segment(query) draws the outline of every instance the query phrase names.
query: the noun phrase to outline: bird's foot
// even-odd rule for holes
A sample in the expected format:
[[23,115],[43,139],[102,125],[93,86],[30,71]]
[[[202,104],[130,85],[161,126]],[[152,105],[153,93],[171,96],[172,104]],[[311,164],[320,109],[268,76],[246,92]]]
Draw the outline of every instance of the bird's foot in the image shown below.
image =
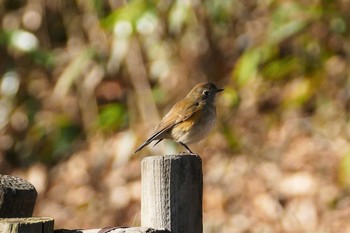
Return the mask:
[[202,161],[201,157],[197,154],[189,151],[186,152],[184,151],[179,153],[181,154],[179,155],[187,155],[194,156],[200,159],[200,161]]
[[200,158],[199,154],[193,153],[191,153],[191,155],[196,157],[201,161],[202,161],[201,156]]

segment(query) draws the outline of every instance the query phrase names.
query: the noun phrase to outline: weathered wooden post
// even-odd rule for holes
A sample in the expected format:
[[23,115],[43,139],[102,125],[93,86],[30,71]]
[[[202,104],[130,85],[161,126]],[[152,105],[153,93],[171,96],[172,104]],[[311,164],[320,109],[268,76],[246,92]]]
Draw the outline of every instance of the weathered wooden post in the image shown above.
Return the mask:
[[18,177],[8,175],[4,175],[0,174],[0,218],[12,218],[27,217],[31,217],[33,212],[37,196],[37,193],[34,186],[29,182]]
[[172,155],[170,156],[154,156],[146,157],[142,162],[142,188],[141,211],[141,225],[144,227],[151,227],[157,229],[164,229],[168,230],[172,233],[203,233],[202,216],[202,201],[203,187],[202,164],[200,157],[192,155]]
[[25,180],[14,176],[0,174],[0,233],[20,233],[24,232],[29,233],[53,233],[54,225],[54,221],[52,218],[44,217],[32,217],[34,207],[37,196],[37,192],[32,184]]
[[32,217],[28,218],[1,218],[0,221],[0,232],[3,233],[53,233],[54,231],[54,221],[52,218],[46,217]]

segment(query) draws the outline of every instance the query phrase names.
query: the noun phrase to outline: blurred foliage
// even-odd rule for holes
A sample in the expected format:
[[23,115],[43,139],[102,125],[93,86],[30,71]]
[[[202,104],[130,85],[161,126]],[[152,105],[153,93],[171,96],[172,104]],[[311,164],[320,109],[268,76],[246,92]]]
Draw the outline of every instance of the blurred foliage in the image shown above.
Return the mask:
[[[18,174],[34,181],[44,198],[39,200],[38,214],[55,215],[57,226],[77,228],[107,225],[137,225],[139,205],[139,160],[131,158],[133,149],[144,140],[163,114],[198,82],[210,81],[226,89],[218,98],[218,127],[204,143],[193,146],[203,158],[205,183],[204,204],[205,232],[301,232],[339,232],[338,229],[350,229],[345,220],[349,218],[350,204],[346,194],[350,184],[349,142],[350,138],[349,116],[350,104],[349,58],[350,54],[350,3],[346,1],[207,0],[189,1],[56,0],[44,1],[24,0],[1,0],[0,5],[0,148],[0,173]],[[172,144],[162,143],[155,148],[165,153],[174,153]],[[53,195],[61,192],[67,193],[67,199]]]
[[349,154],[346,154],[342,159],[339,166],[340,166],[339,171],[339,179],[341,183],[342,186],[343,184],[343,187],[348,188],[350,187],[350,158]]
[[103,130],[112,132],[117,130],[121,127],[125,125],[127,121],[127,117],[126,112],[122,105],[118,104],[109,104],[102,107],[100,112],[99,119],[99,127]]

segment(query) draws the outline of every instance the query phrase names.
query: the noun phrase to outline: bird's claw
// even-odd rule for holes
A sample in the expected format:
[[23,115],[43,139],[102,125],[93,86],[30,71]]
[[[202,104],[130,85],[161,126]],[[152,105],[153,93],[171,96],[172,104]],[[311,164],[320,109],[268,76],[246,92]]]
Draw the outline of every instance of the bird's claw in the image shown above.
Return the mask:
[[180,155],[187,155],[194,156],[200,159],[200,161],[202,161],[201,157],[197,154],[192,152],[193,151],[186,151],[188,152],[182,151],[184,152],[180,152]]

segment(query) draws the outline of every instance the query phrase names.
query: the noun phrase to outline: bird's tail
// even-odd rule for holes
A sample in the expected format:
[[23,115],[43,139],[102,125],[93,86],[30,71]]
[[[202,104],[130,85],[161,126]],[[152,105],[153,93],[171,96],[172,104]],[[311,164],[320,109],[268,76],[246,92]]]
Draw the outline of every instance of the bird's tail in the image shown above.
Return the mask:
[[147,140],[134,151],[134,154],[138,152],[144,148],[144,147],[148,145],[153,141],[151,140],[147,139],[149,140]]
[[158,140],[155,144],[154,146],[158,144],[159,142],[163,140],[164,139],[160,136],[169,128],[165,128],[161,130],[156,132],[134,151],[134,153],[136,153],[143,149],[145,146],[149,145],[152,141],[157,140]]
[[[147,140],[134,151],[134,154],[138,152],[143,149],[143,148],[151,143],[154,139],[150,140],[152,139],[149,139]],[[159,139],[153,146],[153,147],[157,145],[159,142],[163,140],[164,139]]]

